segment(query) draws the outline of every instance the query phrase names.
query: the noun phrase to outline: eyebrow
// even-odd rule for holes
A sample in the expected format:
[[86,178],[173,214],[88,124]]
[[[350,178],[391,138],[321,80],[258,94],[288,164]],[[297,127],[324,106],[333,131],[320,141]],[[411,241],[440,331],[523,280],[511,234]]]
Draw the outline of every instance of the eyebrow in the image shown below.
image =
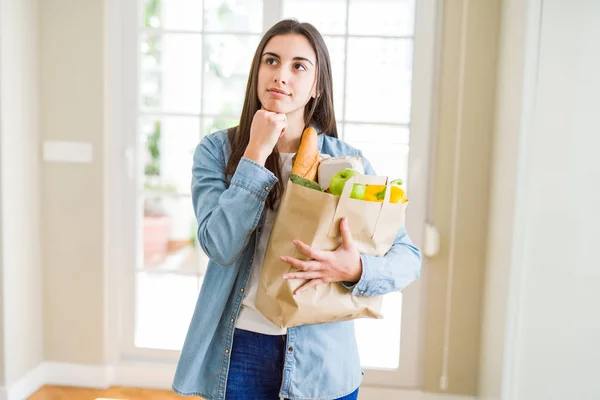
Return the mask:
[[[308,62],[312,65],[314,66],[313,62],[307,58],[297,56],[292,59],[294,60],[306,61]],[[263,54],[263,58],[265,55],[269,55],[277,58],[281,58],[278,54],[271,52],[266,52],[264,53]]]

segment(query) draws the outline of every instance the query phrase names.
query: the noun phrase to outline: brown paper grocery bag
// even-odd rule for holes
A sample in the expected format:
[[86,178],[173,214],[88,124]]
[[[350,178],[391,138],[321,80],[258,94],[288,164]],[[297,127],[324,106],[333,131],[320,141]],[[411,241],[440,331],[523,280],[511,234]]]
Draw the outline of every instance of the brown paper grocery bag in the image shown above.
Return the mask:
[[[318,250],[335,250],[341,243],[339,225],[342,218],[347,216],[352,236],[360,253],[382,257],[391,247],[398,231],[404,223],[407,203],[390,204],[389,199],[392,191],[386,177],[361,175],[352,177],[346,182],[343,192],[339,197],[295,184],[289,181],[284,192],[266,251],[261,271],[256,300],[257,309],[276,326],[287,327],[309,324],[349,320],[363,317],[381,319],[381,297],[351,296],[351,290],[345,288],[339,282],[320,285],[294,296],[293,292],[306,280],[283,280],[282,275],[298,270],[279,259],[284,255],[304,260],[309,259],[296,248],[292,241],[297,239]],[[354,183],[365,184],[388,185],[383,203],[358,200],[349,197]]]

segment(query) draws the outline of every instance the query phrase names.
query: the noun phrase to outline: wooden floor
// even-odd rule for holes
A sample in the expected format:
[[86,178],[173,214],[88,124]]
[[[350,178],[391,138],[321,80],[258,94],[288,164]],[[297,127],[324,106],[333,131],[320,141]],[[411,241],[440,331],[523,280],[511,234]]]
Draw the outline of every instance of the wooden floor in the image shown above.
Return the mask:
[[185,399],[192,400],[198,400],[202,398],[193,396],[187,397],[179,396],[171,391],[141,389],[125,387],[112,387],[108,389],[96,389],[78,388],[62,386],[54,386],[48,385],[43,387],[27,399],[30,400],[181,400]]

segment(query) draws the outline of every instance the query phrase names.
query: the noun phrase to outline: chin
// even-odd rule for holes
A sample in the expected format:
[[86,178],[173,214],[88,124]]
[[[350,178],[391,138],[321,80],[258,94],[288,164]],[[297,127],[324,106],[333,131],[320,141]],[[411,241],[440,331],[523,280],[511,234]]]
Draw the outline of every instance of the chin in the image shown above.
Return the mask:
[[284,105],[277,101],[268,100],[260,103],[262,104],[264,109],[268,111],[279,113],[283,113],[286,114],[290,112],[290,111],[289,107],[285,107]]

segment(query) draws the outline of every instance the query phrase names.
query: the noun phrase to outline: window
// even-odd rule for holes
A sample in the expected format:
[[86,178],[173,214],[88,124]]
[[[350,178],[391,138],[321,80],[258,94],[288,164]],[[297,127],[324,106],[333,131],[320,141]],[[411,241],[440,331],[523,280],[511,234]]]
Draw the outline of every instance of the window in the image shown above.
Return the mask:
[[[379,174],[407,181],[410,198],[426,190],[427,182],[409,182],[413,164],[426,162],[426,140],[413,140],[414,126],[426,127],[427,123],[414,124],[415,106],[421,115],[428,115],[428,96],[421,96],[415,104],[415,83],[427,90],[431,76],[415,77],[415,35],[417,8],[424,8],[421,18],[432,18],[421,25],[433,26],[433,0],[420,1],[418,7],[414,0],[224,0],[130,0],[125,7],[123,57],[124,63],[124,148],[134,167],[131,177],[135,185],[124,183],[120,201],[124,230],[130,229],[132,240],[122,244],[124,265],[123,291],[128,297],[122,315],[124,351],[128,354],[175,360],[183,342],[208,261],[195,239],[196,225],[189,190],[193,150],[204,135],[236,125],[239,120],[251,58],[263,33],[281,18],[292,17],[312,23],[322,32],[329,49],[333,70],[334,101],[340,138],[361,149]],[[357,336],[363,367],[371,370],[372,382],[391,384],[404,383],[414,384],[414,379],[399,380],[403,370],[415,367],[415,349],[410,357],[400,350],[416,348],[418,339],[417,294],[408,300],[396,292],[384,297],[383,320],[356,320]],[[411,210],[419,224],[424,224],[424,204],[412,204]],[[420,230],[408,227],[414,240]],[[422,56],[421,63],[433,61]],[[433,27],[425,36],[432,37]]]

